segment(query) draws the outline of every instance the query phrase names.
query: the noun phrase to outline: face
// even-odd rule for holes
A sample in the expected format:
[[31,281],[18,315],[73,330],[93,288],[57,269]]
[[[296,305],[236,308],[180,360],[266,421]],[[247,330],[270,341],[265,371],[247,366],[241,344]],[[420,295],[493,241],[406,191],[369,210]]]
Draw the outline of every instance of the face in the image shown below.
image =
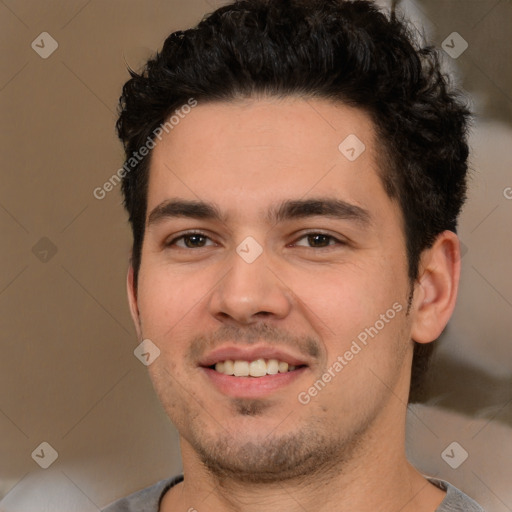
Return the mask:
[[380,179],[378,146],[371,121],[362,111],[322,100],[289,99],[248,99],[240,102],[199,104],[154,147],[150,169],[147,220],[136,299],[130,284],[132,312],[141,339],[149,339],[160,349],[160,355],[149,367],[152,382],[168,414],[181,434],[183,449],[196,455],[212,472],[255,481],[283,479],[311,473],[327,463],[346,458],[376,432],[392,429],[407,397],[412,349],[410,316],[406,313],[410,288],[401,213],[396,203],[388,199]]

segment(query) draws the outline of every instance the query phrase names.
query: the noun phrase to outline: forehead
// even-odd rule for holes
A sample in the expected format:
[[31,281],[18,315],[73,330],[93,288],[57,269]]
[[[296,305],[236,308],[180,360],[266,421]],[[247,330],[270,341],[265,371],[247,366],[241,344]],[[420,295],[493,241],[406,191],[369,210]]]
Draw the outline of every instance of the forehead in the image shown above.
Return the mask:
[[296,98],[265,98],[230,102],[200,103],[187,114],[157,143],[151,158],[148,198],[148,212],[171,197],[180,197],[197,200],[207,200],[220,205],[225,213],[237,216],[248,210],[263,211],[266,206],[288,199],[298,199],[312,196],[335,197],[365,208],[370,201],[376,207],[387,198],[378,174],[378,155],[373,124],[368,115],[361,110],[325,100]]

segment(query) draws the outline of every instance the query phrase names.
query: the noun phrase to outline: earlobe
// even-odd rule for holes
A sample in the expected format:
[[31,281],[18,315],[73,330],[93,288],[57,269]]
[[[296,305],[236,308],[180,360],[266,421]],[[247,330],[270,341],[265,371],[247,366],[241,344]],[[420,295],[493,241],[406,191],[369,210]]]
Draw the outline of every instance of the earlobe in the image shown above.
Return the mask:
[[130,264],[127,274],[127,279],[126,283],[127,287],[127,294],[131,316],[134,323],[137,334],[138,339],[142,339],[141,336],[141,329],[139,312],[138,307],[136,290],[134,278],[134,272],[132,264]]
[[424,251],[420,264],[420,276],[415,286],[414,299],[414,314],[411,337],[415,341],[419,343],[427,343],[433,341],[439,337],[445,327],[455,308],[460,272],[460,247],[457,235],[450,231],[445,231],[439,235],[431,248]]

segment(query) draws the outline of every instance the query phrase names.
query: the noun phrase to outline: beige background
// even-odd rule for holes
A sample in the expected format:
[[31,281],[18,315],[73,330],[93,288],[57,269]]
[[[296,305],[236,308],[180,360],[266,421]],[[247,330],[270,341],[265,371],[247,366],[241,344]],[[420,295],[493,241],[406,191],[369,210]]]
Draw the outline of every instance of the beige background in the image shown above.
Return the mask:
[[[155,399],[145,368],[133,355],[136,342],[125,299],[124,281],[130,245],[130,235],[118,187],[102,200],[94,199],[92,190],[101,185],[122,165],[122,151],[114,133],[116,103],[127,75],[126,64],[136,68],[160,45],[171,31],[192,25],[221,2],[191,1],[84,0],[70,1],[2,0],[0,4],[2,63],[0,70],[1,147],[0,224],[2,239],[0,286],[0,510],[8,512],[47,511],[92,511],[123,495],[181,471],[176,433]],[[491,511],[512,511],[512,321],[511,223],[512,191],[512,79],[511,50],[512,4],[509,0],[403,1],[403,8],[423,24],[437,46],[455,30],[470,44],[457,60],[446,56],[447,65],[470,95],[478,114],[471,141],[473,174],[469,200],[461,222],[460,235],[465,248],[461,293],[455,315],[441,344],[426,406],[411,407],[407,447],[411,457],[426,473],[448,479],[482,502]],[[41,470],[30,455],[45,440],[59,453],[51,468]],[[455,440],[470,454],[458,469],[449,468],[440,453]],[[60,46],[45,60],[30,45],[43,32],[48,32]]]

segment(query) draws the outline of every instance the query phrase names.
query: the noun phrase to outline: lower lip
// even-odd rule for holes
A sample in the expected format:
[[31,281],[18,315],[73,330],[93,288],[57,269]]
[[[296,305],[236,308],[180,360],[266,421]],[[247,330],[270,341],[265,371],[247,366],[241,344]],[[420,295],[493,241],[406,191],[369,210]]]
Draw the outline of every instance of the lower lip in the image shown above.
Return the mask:
[[218,372],[210,368],[202,368],[208,378],[220,392],[226,395],[237,398],[259,398],[268,395],[289,385],[297,379],[306,371],[307,367],[302,367],[293,371],[285,373],[280,373],[273,375],[268,375],[261,377],[238,377],[226,375]]

